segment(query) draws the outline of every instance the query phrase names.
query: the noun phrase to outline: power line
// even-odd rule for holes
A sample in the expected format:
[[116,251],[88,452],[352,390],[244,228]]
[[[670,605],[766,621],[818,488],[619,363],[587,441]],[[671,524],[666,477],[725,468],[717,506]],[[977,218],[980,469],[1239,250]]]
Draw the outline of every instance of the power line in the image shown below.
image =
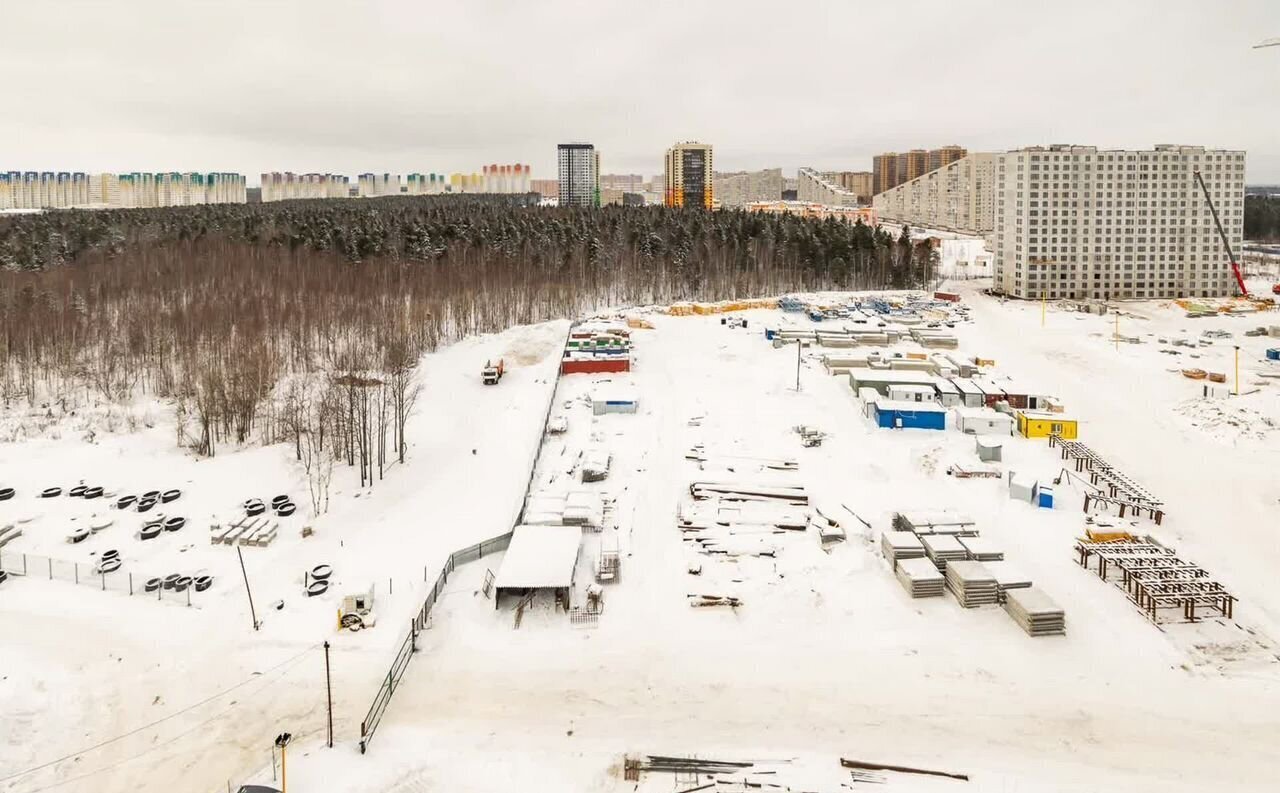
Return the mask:
[[[261,678],[272,674],[289,664],[299,661],[302,657],[320,645],[311,645],[298,654],[263,672],[256,673],[234,685],[188,706],[149,723],[77,751],[9,775],[0,779],[1,784],[36,772],[78,756],[98,749],[146,730],[189,712]],[[116,763],[98,770],[39,790],[44,790],[95,774],[121,763]],[[158,747],[154,747],[122,762],[127,762]],[[227,711],[224,710],[212,718],[217,718]],[[176,738],[182,737],[189,733],[183,733]],[[196,726],[202,726],[210,719]],[[235,706],[234,702],[227,710]]]

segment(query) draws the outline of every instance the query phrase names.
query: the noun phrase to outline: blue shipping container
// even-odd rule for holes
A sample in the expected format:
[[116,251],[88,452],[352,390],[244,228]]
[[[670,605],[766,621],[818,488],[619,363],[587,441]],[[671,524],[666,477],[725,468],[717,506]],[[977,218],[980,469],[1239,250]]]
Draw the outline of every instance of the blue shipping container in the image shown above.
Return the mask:
[[881,408],[877,406],[876,411],[876,422],[879,427],[886,428],[914,428],[936,430],[944,430],[946,414],[941,410]]

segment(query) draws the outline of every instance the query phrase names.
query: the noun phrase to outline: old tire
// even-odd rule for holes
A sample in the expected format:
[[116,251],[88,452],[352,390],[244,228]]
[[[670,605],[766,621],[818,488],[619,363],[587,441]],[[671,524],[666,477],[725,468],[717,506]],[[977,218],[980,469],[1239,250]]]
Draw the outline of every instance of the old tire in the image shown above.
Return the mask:
[[147,500],[156,501],[160,498],[161,494],[160,490],[152,490],[144,493],[141,497],[142,499]]
[[51,487],[43,490],[40,496],[42,498],[52,498],[62,495],[62,487]]
[[162,587],[162,579],[158,578],[150,578],[144,583],[144,592],[154,592]]
[[194,590],[198,592],[203,592],[210,588],[213,582],[213,577],[209,575],[201,575],[194,578],[193,583]]
[[162,524],[145,524],[140,533],[140,539],[145,541],[158,537],[163,530]]
[[0,488],[0,501],[11,500],[15,494],[14,488],[8,487]]
[[2,584],[6,581],[9,575],[6,571],[0,570],[0,584]]
[[156,504],[155,500],[143,498],[137,501],[136,506],[136,511],[143,514],[153,508]]
[[182,576],[179,574],[169,574],[162,579],[162,588],[171,590],[174,588],[175,582]]
[[67,492],[70,497],[82,497],[87,488],[83,485],[78,485],[73,487]]
[[279,509],[284,504],[291,502],[290,496],[281,494],[276,496],[271,499],[271,505],[273,509]]
[[318,581],[314,581],[307,586],[306,593],[308,597],[314,597],[325,593],[328,588],[328,580],[320,580]]
[[101,556],[101,560],[105,561],[113,559],[119,559],[120,557],[119,551],[115,549],[110,549],[103,552]]
[[192,578],[189,576],[179,576],[174,582],[172,589],[176,592],[180,592],[184,591],[190,587],[192,583]]
[[178,516],[167,518],[163,523],[164,530],[170,532],[175,532],[181,529],[185,524],[185,518]]
[[97,573],[103,575],[114,572],[120,569],[122,563],[119,558],[113,558],[111,559],[104,559],[98,564]]
[[103,488],[99,486],[87,487],[82,496],[87,499],[95,499],[101,497],[103,494]]
[[89,527],[92,533],[97,533],[108,528],[113,525],[114,521],[106,518],[90,522]]
[[316,581],[326,581],[331,577],[333,570],[330,564],[321,564],[316,566],[311,570],[310,575],[311,578]]
[[165,491],[159,496],[162,503],[169,503],[177,499],[181,496],[181,491],[177,489],[172,489]]
[[119,498],[116,503],[116,508],[122,510],[134,505],[137,500],[137,497],[133,495],[126,495]]
[[90,536],[91,532],[87,527],[81,527],[74,529],[69,533],[67,538],[70,543],[80,543]]
[[252,517],[263,513],[266,508],[264,503],[259,499],[250,499],[245,501],[243,506],[247,515]]
[[296,510],[296,506],[291,501],[277,508],[276,514],[281,517],[291,516]]

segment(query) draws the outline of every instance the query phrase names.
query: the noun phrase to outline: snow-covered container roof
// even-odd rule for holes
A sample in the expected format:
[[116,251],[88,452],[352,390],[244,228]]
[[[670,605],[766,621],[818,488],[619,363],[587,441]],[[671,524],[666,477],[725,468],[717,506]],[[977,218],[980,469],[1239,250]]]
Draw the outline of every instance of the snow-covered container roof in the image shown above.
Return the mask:
[[946,411],[945,407],[935,402],[922,402],[886,399],[881,398],[875,403],[878,410],[885,411],[920,412],[934,412],[941,413]]
[[936,395],[936,390],[932,385],[918,384],[913,383],[901,384],[896,383],[890,385],[890,390],[901,393],[919,393],[923,394]]
[[556,526],[522,525],[516,527],[496,578],[496,586],[501,589],[564,588],[572,585],[583,530],[577,526]]

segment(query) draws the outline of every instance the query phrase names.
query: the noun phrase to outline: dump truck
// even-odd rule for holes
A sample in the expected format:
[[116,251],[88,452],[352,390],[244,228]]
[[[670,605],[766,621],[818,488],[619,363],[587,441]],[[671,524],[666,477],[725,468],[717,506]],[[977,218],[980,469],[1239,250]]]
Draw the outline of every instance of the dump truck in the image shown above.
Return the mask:
[[487,360],[482,370],[482,382],[486,385],[496,385],[504,375],[505,368],[503,359],[499,358],[496,362]]

